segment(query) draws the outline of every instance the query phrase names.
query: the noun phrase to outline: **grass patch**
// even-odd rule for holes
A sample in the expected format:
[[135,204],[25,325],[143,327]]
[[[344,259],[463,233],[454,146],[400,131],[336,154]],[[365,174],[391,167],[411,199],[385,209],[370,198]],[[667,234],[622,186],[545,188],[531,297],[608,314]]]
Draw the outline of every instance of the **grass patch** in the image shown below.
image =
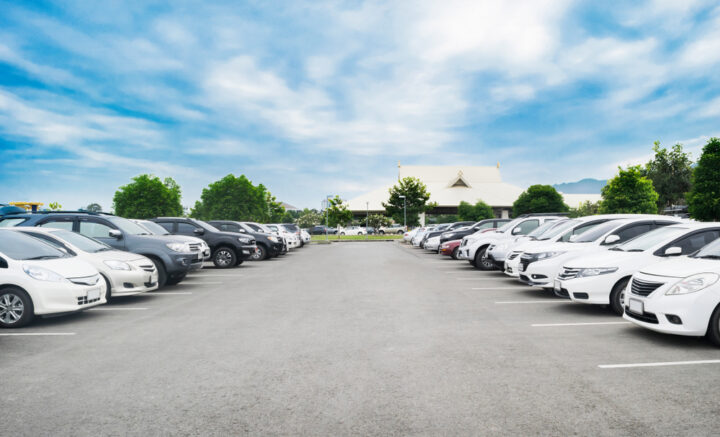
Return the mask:
[[[332,241],[353,240],[362,240],[360,241],[369,240],[367,241],[376,240],[380,240],[401,239],[404,235],[391,235],[388,234],[384,235],[371,235],[367,236],[363,235],[352,236],[328,235],[328,240]],[[325,235],[311,235],[311,241],[325,241],[326,238]]]

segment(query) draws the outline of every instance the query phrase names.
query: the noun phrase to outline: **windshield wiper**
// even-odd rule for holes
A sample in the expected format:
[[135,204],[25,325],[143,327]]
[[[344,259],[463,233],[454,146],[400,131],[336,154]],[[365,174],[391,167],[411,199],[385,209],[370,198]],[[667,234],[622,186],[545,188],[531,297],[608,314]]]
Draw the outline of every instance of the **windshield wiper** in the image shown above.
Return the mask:
[[611,247],[613,248],[609,248],[608,250],[615,251],[624,251],[624,250],[618,247]]
[[695,258],[706,259],[720,259],[720,255],[705,255],[701,256],[695,256]]
[[27,260],[36,260],[53,259],[62,258],[62,256],[46,255],[42,255],[44,256],[38,256],[24,259]]
[[642,252],[645,250],[641,249],[631,249],[626,252]]

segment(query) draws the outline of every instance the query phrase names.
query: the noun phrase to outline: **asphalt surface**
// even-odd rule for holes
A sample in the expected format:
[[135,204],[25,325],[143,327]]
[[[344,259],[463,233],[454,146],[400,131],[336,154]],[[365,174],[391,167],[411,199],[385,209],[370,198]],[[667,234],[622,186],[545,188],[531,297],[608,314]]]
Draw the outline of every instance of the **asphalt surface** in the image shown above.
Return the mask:
[[[391,242],[314,245],[268,262],[248,263],[232,271],[206,268],[179,285],[146,296],[122,299],[100,309],[60,318],[44,319],[14,333],[48,333],[73,335],[0,337],[0,435],[144,435],[693,435],[717,435],[720,424],[720,364],[601,369],[600,365],[720,359],[720,351],[704,340],[656,334],[623,322],[604,308],[567,303],[544,292],[521,286],[497,272],[479,272],[467,264]],[[556,325],[574,323],[604,323],[595,325]]]

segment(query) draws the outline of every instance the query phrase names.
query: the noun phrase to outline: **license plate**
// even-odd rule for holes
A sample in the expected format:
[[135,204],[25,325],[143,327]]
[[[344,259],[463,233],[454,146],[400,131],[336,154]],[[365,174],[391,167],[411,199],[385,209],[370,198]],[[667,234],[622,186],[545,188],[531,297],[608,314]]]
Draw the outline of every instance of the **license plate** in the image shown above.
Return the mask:
[[204,256],[202,252],[199,252],[198,255],[198,259],[201,260],[202,260]]
[[557,291],[561,291],[561,281],[559,280],[555,280],[554,283],[554,290]]
[[644,312],[644,305],[642,301],[635,299],[629,299],[629,310],[634,313],[639,314],[643,314]]
[[518,271],[521,272],[522,272],[526,269],[524,269],[524,265],[522,264],[521,263],[518,267]]
[[242,251],[244,255],[245,253],[246,255],[250,253],[248,250],[244,250]]
[[95,300],[100,298],[101,293],[100,289],[92,289],[87,292],[87,299],[88,301]]

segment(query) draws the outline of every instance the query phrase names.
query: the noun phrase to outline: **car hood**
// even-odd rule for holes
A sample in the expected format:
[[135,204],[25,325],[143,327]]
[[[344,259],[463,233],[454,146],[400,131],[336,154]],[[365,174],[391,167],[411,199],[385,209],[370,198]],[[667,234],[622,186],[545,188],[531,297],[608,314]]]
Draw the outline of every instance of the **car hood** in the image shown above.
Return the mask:
[[37,260],[17,261],[20,263],[44,268],[52,271],[66,278],[72,278],[92,276],[98,274],[98,270],[89,263],[77,257],[72,257],[70,258],[65,258],[46,260]]
[[682,256],[668,261],[652,265],[642,269],[641,273],[658,276],[672,277],[679,278],[684,278],[696,274],[710,272],[717,273],[720,268],[720,260],[713,260],[690,258],[686,256]]
[[114,250],[93,253],[84,252],[85,256],[91,257],[105,261],[106,260],[115,260],[127,262],[132,261],[147,259],[146,257],[133,253],[124,251]]
[[205,241],[200,238],[195,237],[180,235],[164,235],[164,237],[171,237],[175,241],[181,242],[196,243],[200,244],[204,242]]
[[541,244],[525,251],[525,253],[555,252],[563,252],[578,251],[587,249],[593,247],[592,243],[573,243],[558,242],[554,243],[547,243]]

